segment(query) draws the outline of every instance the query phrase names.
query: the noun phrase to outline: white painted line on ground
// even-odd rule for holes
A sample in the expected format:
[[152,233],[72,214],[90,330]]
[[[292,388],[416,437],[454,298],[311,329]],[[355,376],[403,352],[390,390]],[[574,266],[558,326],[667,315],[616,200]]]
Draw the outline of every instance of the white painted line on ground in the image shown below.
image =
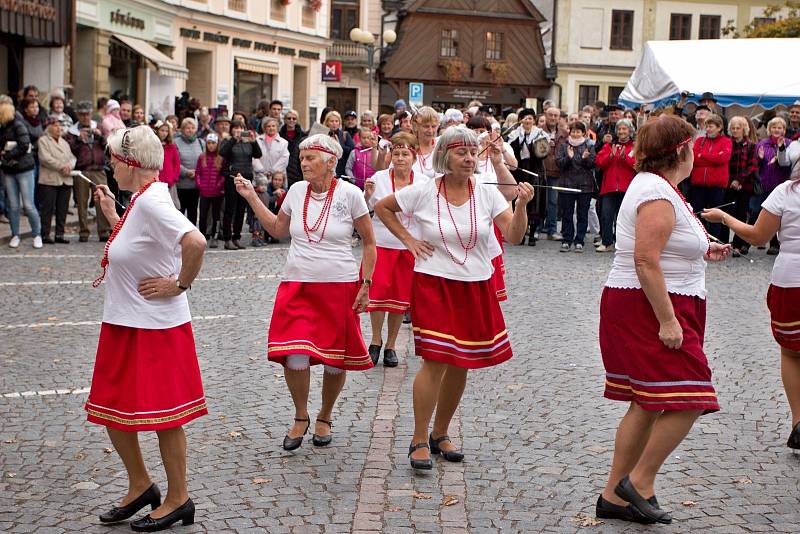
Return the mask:
[[14,392],[7,393],[0,395],[0,397],[7,398],[25,398],[39,396],[64,395],[75,395],[86,394],[90,391],[90,387],[82,387],[84,388],[57,389],[36,391]]
[[[34,328],[60,326],[96,326],[101,324],[101,321],[52,321],[48,322],[40,323],[18,324],[0,325],[0,330],[6,330],[28,328]],[[236,315],[224,314],[222,315],[200,316],[193,316],[191,321],[210,321],[236,318]]]
[[17,259],[40,258],[53,258],[57,259],[70,258],[98,258],[101,256],[97,254],[50,254],[44,253],[40,254],[30,253],[32,254],[23,253],[18,254],[0,254],[0,259]]
[[[0,287],[18,287],[41,286],[74,285],[87,285],[91,284],[93,280],[49,280],[45,281],[6,282],[0,282]],[[256,279],[272,279],[277,278],[281,275],[275,274],[262,274],[258,275],[237,275],[210,277],[199,277],[194,282],[221,281],[235,280]]]

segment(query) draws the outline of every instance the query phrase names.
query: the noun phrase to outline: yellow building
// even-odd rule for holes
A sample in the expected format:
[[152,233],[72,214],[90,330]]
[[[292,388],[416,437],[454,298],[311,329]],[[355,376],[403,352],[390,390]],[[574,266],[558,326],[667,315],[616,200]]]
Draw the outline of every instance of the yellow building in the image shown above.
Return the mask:
[[[653,40],[681,40],[726,38],[722,29],[729,27],[741,29],[752,21],[759,18],[769,3],[764,1],[700,0],[696,1],[648,0],[557,0],[554,7],[553,63],[555,67],[555,82],[552,97],[566,110],[575,111],[598,100],[614,104],[639,60],[645,42]],[[687,58],[687,61],[698,61],[702,58]]]

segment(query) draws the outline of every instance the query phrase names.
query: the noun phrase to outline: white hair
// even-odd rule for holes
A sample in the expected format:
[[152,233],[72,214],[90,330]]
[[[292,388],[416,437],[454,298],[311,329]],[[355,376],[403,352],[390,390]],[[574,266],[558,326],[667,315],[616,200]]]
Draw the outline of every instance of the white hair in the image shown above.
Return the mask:
[[116,130],[107,140],[107,145],[112,154],[115,154],[123,158],[137,162],[142,169],[161,170],[163,166],[164,156],[164,149],[161,141],[153,129],[145,125],[141,125],[133,128]]
[[267,116],[263,118],[261,123],[263,128],[264,127],[265,127],[267,123],[271,121],[276,123],[276,125],[280,126],[280,120],[277,118],[269,116]]
[[320,146],[332,152],[333,154],[328,153],[323,151],[319,151],[321,156],[325,162],[334,157],[337,161],[342,157],[343,153],[342,147],[337,140],[325,134],[316,134],[308,137],[300,143],[299,148],[301,150],[306,150],[316,146]]
[[459,123],[463,123],[463,114],[460,110],[453,108],[449,108],[444,112],[443,121],[444,124],[447,124],[451,122]]
[[449,147],[452,143],[462,143],[469,146],[478,147],[479,143],[477,134],[463,125],[446,128],[434,147],[432,163],[434,171],[438,174],[446,174],[450,172],[448,165]]
[[194,118],[190,117],[186,117],[181,121],[180,125],[180,129],[182,129],[188,124],[193,124],[196,128],[197,126],[197,122]]

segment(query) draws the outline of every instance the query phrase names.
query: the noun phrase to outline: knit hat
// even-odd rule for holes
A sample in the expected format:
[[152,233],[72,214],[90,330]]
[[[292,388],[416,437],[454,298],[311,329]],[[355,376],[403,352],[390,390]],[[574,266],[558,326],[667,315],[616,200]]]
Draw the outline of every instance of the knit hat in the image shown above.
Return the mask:
[[396,110],[401,107],[403,108],[407,107],[407,105],[404,99],[398,99],[394,104],[394,106],[395,110]]
[[107,101],[106,105],[106,109],[109,113],[120,108],[120,106],[119,102],[113,99],[111,99]]

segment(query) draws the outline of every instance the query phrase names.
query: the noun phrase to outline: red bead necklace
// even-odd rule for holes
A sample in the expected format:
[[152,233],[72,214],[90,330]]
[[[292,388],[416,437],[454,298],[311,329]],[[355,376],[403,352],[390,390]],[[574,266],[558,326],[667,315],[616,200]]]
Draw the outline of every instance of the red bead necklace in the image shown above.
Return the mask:
[[[334,177],[332,180],[325,199],[323,205],[322,209],[316,222],[310,228],[308,225],[308,208],[311,198],[312,188],[309,182],[304,200],[303,215],[303,221],[304,231],[307,237],[309,243],[319,243],[323,240],[327,226],[333,199],[334,191],[338,180]],[[318,231],[321,225],[322,230],[318,241],[312,238],[311,233]]]
[[676,186],[665,177],[662,175],[654,173],[668,183],[682,201],[694,220],[695,220],[702,230],[705,236],[709,246],[708,247],[707,254],[710,254],[711,250],[711,239],[709,235],[707,230],[700,219],[696,216],[691,206],[684,196]]
[[[451,210],[447,195],[446,184],[446,180],[444,176],[440,179],[440,183],[437,192],[437,217],[440,236],[445,249],[451,259],[455,264],[463,266],[467,262],[469,251],[476,246],[478,239],[478,232],[476,210],[476,203],[474,194],[474,190],[471,179],[468,180],[470,223],[470,234],[466,244],[464,243],[459,231]],[[450,219],[456,233],[457,238],[461,247],[465,253],[464,261],[457,260],[449,249],[446,242],[442,228],[441,221],[440,196],[444,197]]]
[[[398,213],[401,223],[406,228],[408,228],[413,217],[413,215],[407,216],[401,213]],[[395,193],[396,189],[394,167],[390,171],[390,177],[392,188],[392,193]],[[410,172],[409,182],[408,185],[412,185],[414,178],[414,173],[413,168]]]
[[432,151],[435,144],[435,138],[431,143],[431,152],[429,152],[427,156],[422,154],[422,151],[419,152],[418,157],[420,161],[420,167],[423,172],[428,168],[427,165],[428,158],[432,157]]
[[92,288],[97,288],[103,281],[107,273],[107,267],[109,263],[109,250],[111,245],[121,230],[137,199],[152,185],[159,180],[153,180],[140,188],[132,197],[128,205],[120,218],[115,225],[105,245],[103,258],[101,260],[100,264],[103,270],[102,274],[92,283]]

